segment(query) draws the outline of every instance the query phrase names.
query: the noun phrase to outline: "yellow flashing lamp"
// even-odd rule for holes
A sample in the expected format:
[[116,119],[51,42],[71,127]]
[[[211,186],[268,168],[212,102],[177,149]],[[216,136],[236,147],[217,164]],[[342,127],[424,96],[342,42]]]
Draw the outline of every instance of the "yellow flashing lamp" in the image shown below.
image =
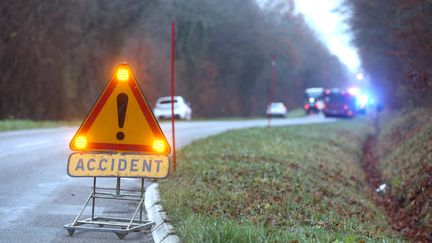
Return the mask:
[[116,71],[116,79],[122,82],[128,81],[129,79],[130,73],[129,75],[129,70],[124,66],[120,66]]
[[159,153],[163,153],[161,152],[165,151],[165,144],[162,140],[158,139],[157,139],[153,141],[152,148],[155,152]]
[[81,136],[77,136],[74,141],[74,147],[79,150],[83,150],[86,149],[87,145],[87,138],[85,136],[79,135]]

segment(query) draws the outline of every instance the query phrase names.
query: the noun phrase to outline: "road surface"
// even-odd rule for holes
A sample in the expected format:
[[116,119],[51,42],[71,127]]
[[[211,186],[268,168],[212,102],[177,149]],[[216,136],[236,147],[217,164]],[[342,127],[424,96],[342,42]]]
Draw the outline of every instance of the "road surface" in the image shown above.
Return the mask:
[[[72,237],[63,229],[63,225],[73,221],[91,191],[92,178],[70,178],[66,172],[67,159],[70,152],[68,144],[77,129],[76,127],[61,127],[63,128],[26,130],[0,133],[0,242],[118,242],[118,238],[112,233],[105,233],[76,231]],[[227,130],[255,126],[267,126],[267,120],[222,121],[203,121],[181,122],[176,123],[177,148],[184,146],[194,140],[219,133]],[[111,202],[96,203],[96,214],[111,214],[129,216],[133,208],[134,204]],[[320,116],[310,116],[310,117],[290,119],[272,119],[272,125],[277,126],[329,122],[334,119],[326,119]],[[138,233],[131,233],[123,240],[135,242],[139,241],[152,242],[152,237],[150,233],[142,232]],[[137,189],[140,185],[140,179],[122,179],[122,186]],[[115,187],[115,179],[111,178],[98,179],[98,186],[104,186]],[[162,123],[162,128],[170,141],[171,138],[171,123]],[[90,212],[86,211],[86,219]]]

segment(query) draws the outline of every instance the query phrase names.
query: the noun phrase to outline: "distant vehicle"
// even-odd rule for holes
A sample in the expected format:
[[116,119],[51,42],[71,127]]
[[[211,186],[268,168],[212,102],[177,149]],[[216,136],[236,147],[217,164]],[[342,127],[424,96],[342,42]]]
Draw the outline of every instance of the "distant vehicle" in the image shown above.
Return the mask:
[[[178,119],[191,120],[192,116],[192,110],[190,106],[190,103],[186,101],[183,97],[179,96],[174,96],[174,115],[175,119]],[[155,108],[154,107],[153,112],[154,114],[157,119],[167,119],[172,117],[171,108],[171,96],[165,96],[167,97],[162,97],[157,100]]]
[[370,106],[369,97],[367,95],[364,94],[356,96],[356,103],[357,113],[360,114],[366,114],[368,106]]
[[344,117],[349,118],[355,116],[356,112],[356,100],[354,96],[349,93],[344,91],[340,91],[335,89],[336,90],[325,90],[323,97],[324,103],[324,107],[323,112],[326,117]]
[[286,117],[287,113],[287,109],[285,105],[281,102],[274,102],[270,104],[269,104],[266,111],[266,115],[272,117]]
[[324,92],[324,88],[309,88],[305,90],[305,100],[304,109],[306,113],[306,114],[315,113],[319,113],[324,107],[324,103],[322,99],[322,96]]
[[347,88],[347,92],[353,96],[355,97],[356,111],[357,114],[365,114],[367,113],[367,109],[371,104],[371,102],[369,96],[360,89],[356,87],[352,87],[348,89]]

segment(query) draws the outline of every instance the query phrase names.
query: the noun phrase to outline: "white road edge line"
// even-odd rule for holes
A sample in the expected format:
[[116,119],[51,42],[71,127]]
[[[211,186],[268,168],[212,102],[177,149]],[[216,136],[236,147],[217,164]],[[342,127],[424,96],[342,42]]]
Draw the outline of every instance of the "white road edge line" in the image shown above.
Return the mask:
[[49,140],[43,140],[35,142],[20,144],[15,146],[15,148],[20,148],[31,147],[37,145],[41,145],[46,144],[50,142]]

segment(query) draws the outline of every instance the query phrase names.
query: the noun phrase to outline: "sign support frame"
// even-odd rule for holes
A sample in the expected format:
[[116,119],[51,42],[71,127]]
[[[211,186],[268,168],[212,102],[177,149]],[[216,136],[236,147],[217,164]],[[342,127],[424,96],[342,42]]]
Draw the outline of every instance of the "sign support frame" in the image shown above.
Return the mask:
[[[145,193],[144,182],[144,178],[141,178],[141,186],[140,190],[127,190],[121,188],[121,177],[116,177],[116,188],[107,188],[97,187],[96,182],[96,177],[93,178],[93,189],[79,213],[71,224],[64,225],[64,227],[68,232],[71,237],[76,230],[100,231],[103,232],[112,232],[116,234],[119,239],[123,239],[131,232],[138,232],[142,230],[150,230],[155,224],[155,222],[143,219],[144,193]],[[104,199],[119,200],[139,202],[131,218],[125,218],[109,217],[95,216],[95,207],[96,199]],[[91,217],[86,219],[80,220],[80,218],[87,207],[92,198],[91,213]],[[137,217],[139,211],[139,219]],[[96,225],[100,227],[95,227]]]

